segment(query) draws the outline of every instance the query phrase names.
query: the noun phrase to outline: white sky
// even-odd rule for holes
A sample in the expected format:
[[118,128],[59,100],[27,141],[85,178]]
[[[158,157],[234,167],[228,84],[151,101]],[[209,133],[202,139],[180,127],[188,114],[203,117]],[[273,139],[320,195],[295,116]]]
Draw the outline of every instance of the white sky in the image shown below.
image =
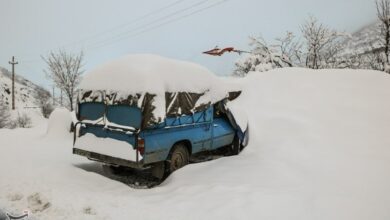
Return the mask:
[[[45,66],[40,57],[50,50],[61,47],[71,51],[77,51],[84,49],[86,54],[85,61],[85,70],[89,70],[100,63],[130,53],[153,53],[161,55],[200,63],[216,73],[222,75],[230,74],[234,66],[234,61],[239,58],[237,54],[227,54],[222,57],[203,56],[201,52],[212,48],[217,45],[221,47],[232,46],[242,49],[247,49],[248,35],[260,35],[269,40],[282,35],[288,30],[299,34],[299,27],[309,15],[313,15],[329,26],[342,31],[352,32],[365,25],[375,21],[375,0],[161,0],[157,1],[147,0],[140,1],[130,0],[52,0],[0,0],[0,25],[2,30],[0,34],[0,66],[10,69],[8,62],[11,56],[15,55],[20,64],[16,66],[17,73],[47,88],[51,85],[42,70]],[[187,15],[213,4],[217,5],[195,14]],[[171,23],[154,28],[162,23],[168,22],[172,19],[179,19]],[[169,5],[173,5],[158,13],[151,13]],[[178,17],[189,15],[183,18]]]

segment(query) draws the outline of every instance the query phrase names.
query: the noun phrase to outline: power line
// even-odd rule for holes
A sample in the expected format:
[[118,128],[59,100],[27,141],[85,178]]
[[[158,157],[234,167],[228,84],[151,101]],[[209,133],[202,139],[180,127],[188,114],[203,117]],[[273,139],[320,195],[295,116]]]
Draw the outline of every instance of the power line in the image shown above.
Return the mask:
[[143,30],[140,31],[128,36],[124,36],[121,34],[122,37],[117,38],[115,41],[112,41],[105,44],[94,46],[96,47],[87,48],[87,50],[92,50],[106,46],[110,44],[118,42],[122,40],[138,36],[139,35],[153,30],[165,25],[172,23],[176,21],[181,20],[192,15],[196,14],[208,9],[229,1],[230,0],[224,0],[217,2],[206,7],[203,7],[188,14],[187,14],[167,20],[166,22],[160,23],[158,24],[145,29],[144,28],[137,28],[139,29],[143,29]]
[[[190,16],[194,14],[196,14],[208,9],[229,1],[230,0],[223,0],[219,2],[218,2],[206,7],[200,8],[202,9],[197,10],[185,15],[177,17],[178,18],[171,19],[167,21],[151,27],[143,30],[134,34],[129,36],[125,36],[118,39],[117,41],[111,42],[112,43],[115,43],[122,40],[138,36],[138,35],[151,31],[160,27],[174,22]],[[109,44],[105,44],[89,49],[91,50],[103,47],[109,45],[110,43],[107,43]]]
[[[230,0],[222,0],[210,5],[191,12],[191,13],[187,14],[177,17],[174,16],[182,13],[210,1],[211,0],[203,0],[192,5],[159,18],[142,26],[139,26],[135,28],[119,34],[110,39],[109,38],[91,45],[87,50],[93,50],[99,48],[104,47],[110,44],[114,43],[130,38],[135,37],[139,35],[153,30],[166,25],[183,19],[211,8],[215,7]],[[182,2],[186,0],[179,0],[157,10],[151,12],[132,21],[127,23],[110,29],[111,30],[117,29],[144,19],[169,8]],[[25,62],[37,62],[41,60],[28,60]],[[96,37],[100,34],[96,34],[91,37]],[[174,18],[167,20],[165,19],[171,18],[169,17],[174,17]],[[167,21],[161,23],[162,19]],[[150,27],[145,29],[144,28],[150,26]],[[105,32],[102,32],[103,34],[107,31],[103,31]],[[132,35],[126,35],[130,33]],[[85,41],[81,40],[77,42]],[[137,32],[137,30],[141,30]]]
[[[166,10],[187,0],[177,0],[177,1],[157,9],[141,16],[129,22],[124,23],[115,27],[102,31],[90,36],[80,40],[74,41],[70,43],[51,49],[46,50],[44,53],[46,53],[52,50],[68,47],[82,43],[88,40],[100,37],[100,36],[119,29],[130,25],[138,22],[152,16],[156,14],[158,14]],[[40,60],[29,60],[26,62],[36,62]]]
[[73,43],[66,44],[58,48],[61,48],[71,46],[73,45],[82,43],[88,40],[100,37],[103,35],[122,28],[138,22],[139,21],[143,20],[153,15],[158,14],[180,3],[187,0],[177,0],[177,1],[148,13],[144,15],[129,22],[124,23],[115,27],[102,31],[90,36],[80,40],[72,42]]
[[202,0],[204,1],[197,2],[193,4],[188,7],[175,11],[174,12],[169,14],[162,17],[160,17],[150,22],[143,25],[140,25],[132,29],[121,33],[114,36],[101,41],[99,41],[93,44],[89,45],[91,47],[107,42],[109,42],[118,38],[121,38],[121,36],[132,33],[136,31],[144,29],[144,28],[160,22],[176,15],[180,14],[184,12],[192,9],[196,7],[206,3],[210,1],[211,0]]

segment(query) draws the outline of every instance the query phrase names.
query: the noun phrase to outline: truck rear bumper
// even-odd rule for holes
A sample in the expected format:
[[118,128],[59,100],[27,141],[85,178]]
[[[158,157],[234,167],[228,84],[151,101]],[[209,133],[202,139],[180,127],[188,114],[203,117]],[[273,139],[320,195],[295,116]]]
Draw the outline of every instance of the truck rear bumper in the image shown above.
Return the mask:
[[74,154],[86,157],[91,160],[100,162],[108,164],[117,165],[134,168],[140,169],[145,168],[143,163],[141,161],[139,162],[132,161],[114,157],[97,153],[84,150],[76,148],[73,148],[73,154]]

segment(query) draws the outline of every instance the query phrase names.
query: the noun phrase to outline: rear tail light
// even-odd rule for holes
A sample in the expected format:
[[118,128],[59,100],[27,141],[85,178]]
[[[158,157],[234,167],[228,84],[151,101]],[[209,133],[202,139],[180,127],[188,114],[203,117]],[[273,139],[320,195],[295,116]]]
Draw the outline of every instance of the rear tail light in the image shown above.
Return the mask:
[[139,151],[141,155],[143,155],[145,151],[145,140],[141,138],[138,138],[137,146],[137,150]]

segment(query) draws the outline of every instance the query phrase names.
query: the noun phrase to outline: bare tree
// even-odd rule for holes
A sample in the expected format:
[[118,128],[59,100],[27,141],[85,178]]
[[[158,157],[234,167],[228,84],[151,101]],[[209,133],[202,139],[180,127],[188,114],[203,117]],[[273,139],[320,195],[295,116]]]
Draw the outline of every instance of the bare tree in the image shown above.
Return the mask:
[[384,70],[389,73],[390,69],[390,68],[388,68],[389,63],[389,59],[390,39],[390,1],[388,0],[378,0],[376,1],[377,11],[377,16],[381,23],[381,31],[382,39],[381,41],[383,45],[384,49],[385,57]]
[[376,70],[381,71],[382,71],[385,69],[386,57],[385,53],[379,51],[376,51],[362,55],[363,61],[364,61],[364,65],[363,68]]
[[53,80],[56,86],[62,90],[68,99],[69,103],[69,109],[73,112],[73,106],[76,89],[80,82],[82,72],[84,71],[80,69],[83,67],[83,51],[76,55],[66,52],[60,49],[57,53],[51,51],[47,57],[42,57],[48,66],[47,70],[44,70],[48,77]]
[[326,26],[318,22],[319,21],[315,18],[311,16],[301,28],[302,33],[305,40],[306,52],[306,67],[314,69],[327,68],[327,64],[332,61],[340,50],[341,44],[339,44],[344,35],[330,29]]
[[249,44],[252,48],[250,53],[238,60],[235,64],[236,68],[233,75],[243,77],[248,73],[252,71],[257,71],[261,72],[270,70],[276,68],[290,67],[294,65],[288,60],[288,58],[282,55],[275,46],[268,46],[264,39],[260,37],[250,37],[250,42]]
[[284,58],[288,60],[295,66],[300,66],[302,63],[302,43],[298,40],[294,39],[296,38],[294,34],[292,33],[293,32],[287,31],[285,36],[281,37],[275,39],[276,42],[275,47],[277,47]]

